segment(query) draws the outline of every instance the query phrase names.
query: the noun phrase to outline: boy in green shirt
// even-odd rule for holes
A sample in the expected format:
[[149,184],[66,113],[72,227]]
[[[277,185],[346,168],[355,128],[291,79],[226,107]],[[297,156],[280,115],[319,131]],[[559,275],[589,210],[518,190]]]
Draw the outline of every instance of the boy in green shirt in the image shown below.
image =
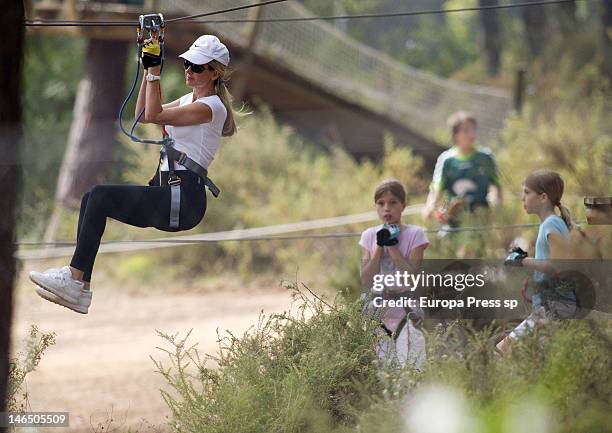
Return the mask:
[[480,207],[488,207],[490,197],[494,203],[501,203],[501,191],[498,168],[493,154],[485,148],[475,147],[476,133],[476,119],[469,113],[461,111],[450,116],[448,123],[451,128],[454,146],[444,152],[439,156],[435,167],[429,195],[422,213],[425,218],[430,218],[434,212],[442,194],[446,192],[449,198],[448,213],[448,223],[453,227],[458,225],[457,218],[460,210],[465,209],[471,212]]

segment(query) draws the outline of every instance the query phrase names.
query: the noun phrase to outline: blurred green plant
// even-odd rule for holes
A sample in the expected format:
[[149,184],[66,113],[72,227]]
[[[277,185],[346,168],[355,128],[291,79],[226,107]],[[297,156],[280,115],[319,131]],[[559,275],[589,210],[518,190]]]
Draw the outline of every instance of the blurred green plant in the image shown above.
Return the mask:
[[284,314],[264,317],[240,338],[229,333],[220,339],[219,356],[204,356],[183,337],[158,332],[169,349],[161,349],[169,359],[163,362],[153,358],[157,371],[166,379],[168,387],[161,394],[174,415],[169,427],[178,432],[364,432],[389,433],[425,431],[441,412],[460,423],[450,431],[515,431],[525,413],[532,412],[534,423],[540,418],[546,432],[605,431],[612,419],[610,402],[612,347],[610,322],[573,321],[546,324],[518,341],[511,352],[502,356],[495,351],[495,344],[504,334],[502,328],[490,326],[477,332],[461,321],[436,326],[427,333],[427,362],[421,372],[409,367],[394,369],[379,365],[373,349],[376,340],[373,331],[377,325],[363,316],[358,302],[328,301],[315,298],[301,288],[297,296],[304,304],[299,314]]
[[7,397],[7,410],[11,412],[22,412],[30,410],[28,390],[24,390],[27,375],[35,370],[39,364],[45,351],[51,346],[55,344],[56,333],[52,332],[41,332],[37,326],[33,324],[30,327],[28,336],[25,342],[25,352],[20,352],[14,357],[9,359],[9,367]]
[[354,422],[362,395],[380,391],[376,371],[371,365],[375,361],[373,329],[377,324],[363,320],[358,302],[342,306],[329,304],[324,300],[313,297],[293,283],[288,285],[303,304],[297,314],[284,313],[260,318],[258,324],[240,338],[228,333],[220,337],[219,356],[211,357],[198,353],[196,347],[187,345],[188,334],[183,338],[158,332],[170,349],[162,349],[169,358],[169,364],[152,358],[158,372],[167,380],[170,390],[162,390],[162,396],[172,411],[174,419],[170,424],[174,431],[207,432],[313,432],[350,431],[344,428]]

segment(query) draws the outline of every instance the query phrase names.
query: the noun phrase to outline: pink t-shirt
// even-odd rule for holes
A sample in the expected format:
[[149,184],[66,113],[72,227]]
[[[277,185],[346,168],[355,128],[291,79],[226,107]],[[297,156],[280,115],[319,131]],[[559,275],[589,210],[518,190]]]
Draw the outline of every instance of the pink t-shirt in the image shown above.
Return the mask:
[[[410,251],[420,246],[430,244],[422,228],[414,225],[402,224],[401,230],[398,243],[401,254],[407,259],[409,256]],[[382,224],[377,226],[366,229],[362,234],[358,244],[367,249],[372,255],[376,246],[376,232],[384,226]],[[384,248],[383,257],[390,257]]]
[[[411,251],[420,246],[428,246],[429,242],[422,228],[412,225],[402,224],[398,245],[403,258],[408,259]],[[386,307],[382,313],[381,318],[387,327],[393,331],[406,314],[404,309],[400,307]],[[376,247],[376,232],[381,229],[383,224],[366,229],[362,234],[358,244],[373,254]],[[385,246],[381,257],[379,274],[395,274],[397,269]],[[389,299],[390,295],[385,295],[385,299]]]

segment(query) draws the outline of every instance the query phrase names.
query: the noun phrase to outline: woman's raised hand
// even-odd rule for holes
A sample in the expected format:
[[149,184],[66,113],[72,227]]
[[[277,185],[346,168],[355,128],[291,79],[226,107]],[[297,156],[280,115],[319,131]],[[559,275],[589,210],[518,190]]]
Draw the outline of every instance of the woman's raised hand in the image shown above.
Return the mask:
[[157,66],[161,64],[161,48],[157,39],[151,38],[145,40],[142,47],[141,61],[144,69],[148,69],[152,67]]

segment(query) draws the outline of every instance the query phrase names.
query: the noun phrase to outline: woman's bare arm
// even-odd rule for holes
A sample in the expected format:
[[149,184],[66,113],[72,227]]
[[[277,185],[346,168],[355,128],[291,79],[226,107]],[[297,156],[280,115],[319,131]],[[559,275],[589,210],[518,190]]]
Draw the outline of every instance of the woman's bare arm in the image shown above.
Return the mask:
[[165,108],[158,102],[155,106],[150,109],[148,104],[145,110],[145,122],[163,125],[184,126],[201,124],[210,122],[212,119],[212,109],[207,104],[201,103],[193,103],[181,106]]
[[[143,110],[145,106],[146,98],[146,93],[147,83],[145,77],[143,77],[139,91],[137,100],[135,108],[135,119],[137,119],[140,114]],[[171,108],[178,107],[180,103],[180,98],[171,102],[162,105],[162,109],[167,109]],[[143,116],[140,120],[141,123],[147,123]]]
[[180,104],[180,98],[173,101],[169,103],[163,104],[162,105],[162,109],[165,110],[171,108],[178,107]]
[[162,106],[161,101],[161,94],[160,81],[147,82],[147,86],[145,98],[145,107],[144,122],[163,125],[184,126],[206,123],[212,121],[212,109],[207,104],[201,103],[194,103],[181,106],[175,101],[176,106]]
[[139,91],[136,104],[134,117],[137,119],[139,115],[144,108],[145,104],[146,93],[146,89],[147,83],[144,76],[143,77]]

